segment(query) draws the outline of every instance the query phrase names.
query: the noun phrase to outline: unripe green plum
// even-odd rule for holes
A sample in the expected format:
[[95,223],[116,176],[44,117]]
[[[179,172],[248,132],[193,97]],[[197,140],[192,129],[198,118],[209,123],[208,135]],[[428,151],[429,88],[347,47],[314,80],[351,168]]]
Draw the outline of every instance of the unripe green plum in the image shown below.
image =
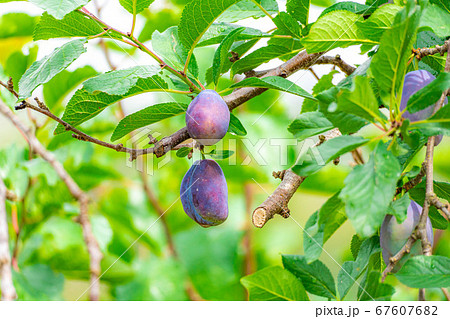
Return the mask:
[[[420,216],[422,211],[422,207],[412,200],[407,210],[407,217],[403,223],[399,224],[393,215],[386,215],[386,216],[381,226],[380,233],[380,243],[382,251],[383,260],[387,266],[389,263],[389,259],[399,252],[404,245],[414,229],[419,222]],[[397,272],[410,256],[420,255],[422,251],[420,241],[417,241],[412,247],[410,253],[407,255],[394,267],[393,272]],[[431,244],[433,244],[433,231],[430,219],[428,216],[426,225],[427,237]]]
[[230,113],[227,105],[219,94],[213,90],[205,90],[200,92],[194,100],[190,103],[186,113],[186,123],[187,129],[191,137],[203,145],[213,145],[222,139],[227,132],[230,121]]
[[183,208],[187,215],[203,227],[215,226],[224,222],[228,216],[228,193],[226,180],[222,170],[215,160],[205,159],[204,160],[196,161],[187,172],[182,180],[180,192]]

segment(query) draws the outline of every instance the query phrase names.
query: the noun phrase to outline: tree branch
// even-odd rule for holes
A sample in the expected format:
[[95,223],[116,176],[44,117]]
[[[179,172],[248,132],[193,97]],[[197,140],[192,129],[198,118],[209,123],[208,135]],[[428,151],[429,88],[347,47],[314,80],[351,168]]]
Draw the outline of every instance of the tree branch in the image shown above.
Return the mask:
[[356,68],[348,64],[344,61],[341,59],[340,55],[336,55],[335,57],[329,56],[323,56],[318,59],[315,63],[316,64],[331,64],[336,66],[340,68],[347,76],[353,73],[356,69]]
[[439,200],[435,194],[434,196],[430,197],[429,200],[431,205],[432,205],[443,212],[446,216],[449,221],[450,219],[450,214],[447,206],[441,202]]
[[16,292],[14,287],[12,278],[11,261],[11,257],[9,243],[8,226],[7,219],[6,206],[7,190],[2,179],[0,177],[0,267],[1,299],[4,300],[13,300],[17,298]]
[[67,172],[59,161],[57,161],[54,155],[46,149],[44,147],[39,141],[11,110],[7,105],[0,101],[0,112],[7,118],[20,130],[22,134],[26,136],[33,151],[50,164],[67,187],[72,196],[79,202],[80,208],[79,222],[81,225],[83,231],[83,235],[88,251],[90,259],[90,279],[91,283],[90,298],[92,300],[98,300],[100,291],[99,277],[101,270],[100,264],[102,256],[98,243],[92,231],[92,227],[89,220],[88,211],[88,196],[80,189],[78,185]]
[[[433,203],[436,207],[443,206],[437,199],[433,189],[433,158],[435,143],[435,136],[428,137],[426,150],[425,161],[421,169],[425,171],[426,180],[425,195],[425,199],[422,212],[419,219],[419,222],[408,239],[407,242],[395,256],[391,258],[389,263],[383,272],[382,277],[383,282],[388,273],[390,273],[398,261],[406,254],[410,251],[412,244],[419,239],[421,240],[422,250],[423,255],[427,256],[431,256],[432,252],[432,247],[427,235],[427,223],[430,205]],[[450,72],[450,40],[446,40],[445,44],[448,54],[446,59],[445,72]],[[444,92],[433,110],[433,114],[441,108],[445,99],[446,92]],[[418,182],[419,184],[423,176],[423,171],[414,179]],[[446,212],[441,209],[444,213]]]
[[[292,74],[301,69],[307,69],[314,64],[323,53],[306,54],[305,50],[281,65],[273,69],[267,71],[262,77],[277,76],[287,77]],[[223,97],[228,106],[230,111],[251,99],[265,92],[268,89],[262,88],[244,87],[246,88],[241,88],[234,91],[230,94]],[[162,139],[155,144],[153,151],[156,157],[161,157],[169,151],[175,146],[190,138],[186,126],[171,135]]]
[[[306,175],[302,177],[294,173],[290,168],[283,173],[274,173],[274,177],[282,179],[282,181],[272,194],[259,206],[253,211],[252,220],[254,226],[261,228],[266,224],[268,220],[272,219],[276,214],[280,214],[283,218],[288,218],[290,211],[288,207],[288,203],[300,185],[306,179]],[[329,134],[321,138],[315,147],[330,139],[342,135],[338,129],[333,129]]]
[[13,192],[7,189],[6,190],[6,199],[12,201],[16,201],[18,200],[17,195]]
[[287,205],[294,194],[300,185],[306,178],[296,175],[291,169],[285,170],[285,172],[281,183],[271,195],[258,207],[253,211],[252,220],[254,226],[261,228],[276,214],[280,214],[283,218],[288,218],[290,211]]
[[[156,157],[160,157],[164,155],[169,151],[179,144],[190,138],[189,134],[186,127],[181,129],[169,136],[164,138],[157,142],[153,148],[137,149],[126,148],[121,144],[112,144],[99,140],[88,135],[64,121],[52,113],[45,104],[36,99],[38,107],[24,100],[19,108],[28,107],[51,118],[64,126],[66,130],[71,131],[75,133],[74,137],[80,140],[89,142],[121,152],[130,153],[130,160],[134,160],[139,156],[147,154],[154,153]],[[323,53],[307,54],[304,50],[286,62],[275,68],[268,71],[263,77],[272,76],[279,76],[286,77],[301,69],[307,69],[314,64]],[[223,98],[229,107],[230,111],[247,101],[268,90],[264,88],[258,88],[245,87],[236,90]],[[0,84],[6,88],[18,98],[18,95],[10,84],[6,84],[0,81]]]
[[429,55],[440,54],[442,57],[448,49],[449,43],[447,40],[443,45],[439,46],[440,45],[437,45],[433,48],[424,48],[412,49],[412,52],[418,60],[420,60],[424,57]]
[[414,177],[414,178],[410,180],[401,187],[398,187],[396,191],[395,196],[403,192],[403,191],[407,192],[413,188],[417,185],[422,182],[423,178],[426,174],[425,162],[424,162],[418,175]]

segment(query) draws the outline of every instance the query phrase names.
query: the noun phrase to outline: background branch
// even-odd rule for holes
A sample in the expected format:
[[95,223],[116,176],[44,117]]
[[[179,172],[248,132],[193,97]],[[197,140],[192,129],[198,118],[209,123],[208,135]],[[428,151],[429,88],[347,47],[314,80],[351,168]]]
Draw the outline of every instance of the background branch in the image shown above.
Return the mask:
[[7,118],[26,136],[33,151],[50,164],[67,187],[72,196],[79,202],[80,208],[79,222],[82,228],[84,240],[86,244],[90,259],[90,279],[91,283],[90,294],[90,300],[99,300],[100,288],[99,277],[101,270],[100,264],[102,256],[98,243],[92,231],[92,227],[89,220],[88,211],[88,196],[80,189],[78,185],[67,172],[59,161],[57,161],[54,155],[46,149],[44,147],[35,136],[30,129],[26,128],[20,120],[11,110],[7,105],[0,101],[0,112]]
[[7,219],[6,206],[6,202],[7,190],[2,178],[0,178],[0,276],[1,300],[13,300],[17,298],[16,292],[13,283],[11,265],[11,257],[9,243],[8,226]]

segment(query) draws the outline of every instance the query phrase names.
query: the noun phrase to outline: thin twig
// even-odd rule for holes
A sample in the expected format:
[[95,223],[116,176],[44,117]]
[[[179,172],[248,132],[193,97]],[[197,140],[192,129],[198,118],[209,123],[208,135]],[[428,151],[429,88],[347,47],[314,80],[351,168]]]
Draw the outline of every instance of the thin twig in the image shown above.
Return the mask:
[[425,296],[425,289],[421,288],[420,290],[419,288],[418,296],[418,300],[421,301],[426,301]]
[[17,298],[17,295],[14,286],[12,277],[11,262],[11,257],[9,245],[9,241],[8,226],[6,208],[6,198],[7,190],[2,178],[0,178],[0,278],[1,300],[13,300]]
[[450,214],[449,210],[447,206],[441,202],[439,200],[436,195],[429,197],[430,204],[432,205],[443,212],[447,218],[449,221],[450,219]]
[[320,79],[320,78],[313,69],[312,67],[308,69],[316,79],[318,82]]
[[16,201],[18,200],[17,195],[13,192],[7,189],[6,190],[6,199],[12,201]]
[[412,179],[410,180],[401,187],[398,187],[395,195],[401,194],[403,191],[406,192],[407,192],[413,188],[417,185],[422,182],[423,178],[426,174],[425,163],[423,163],[420,171],[419,174]]
[[450,301],[450,294],[446,288],[441,288],[441,289],[444,294],[444,297],[445,295],[447,301]]
[[90,279],[91,283],[90,298],[92,300],[98,300],[100,292],[99,276],[101,271],[100,263],[102,258],[102,254],[97,241],[92,231],[92,227],[89,220],[88,209],[88,196],[80,189],[78,185],[67,172],[61,163],[57,161],[54,155],[46,149],[44,147],[39,141],[11,110],[7,105],[0,101],[0,112],[13,123],[23,134],[27,136],[33,151],[40,156],[52,166],[58,175],[65,184],[73,197],[79,202],[80,208],[79,222],[82,228],[84,240],[86,243],[90,259]]
[[386,267],[382,274],[382,278],[381,281],[383,282],[386,277],[393,269],[400,260],[407,254],[409,254],[413,245],[417,240],[418,239],[417,230],[417,226],[409,237],[407,241],[403,247],[393,256],[389,259],[389,263]]

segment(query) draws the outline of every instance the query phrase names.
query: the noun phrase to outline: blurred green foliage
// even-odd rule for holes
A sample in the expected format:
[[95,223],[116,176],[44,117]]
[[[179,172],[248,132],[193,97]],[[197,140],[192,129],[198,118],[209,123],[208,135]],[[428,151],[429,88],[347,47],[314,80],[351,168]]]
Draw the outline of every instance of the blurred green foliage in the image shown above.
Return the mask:
[[[221,227],[203,229],[186,216],[179,200],[180,182],[193,160],[177,157],[174,152],[162,158],[145,157],[131,163],[125,154],[73,139],[69,133],[53,136],[55,124],[36,114],[18,113],[28,124],[33,117],[43,126],[36,130],[37,137],[52,152],[91,199],[89,211],[94,232],[104,256],[102,261],[101,298],[119,300],[188,300],[195,296],[208,300],[247,300],[247,293],[239,280],[244,276],[269,266],[282,265],[281,254],[303,255],[303,227],[310,216],[330,197],[344,187],[344,179],[351,170],[349,155],[344,155],[339,166],[330,164],[306,180],[289,204],[293,219],[284,220],[277,215],[264,229],[257,229],[250,225],[250,213],[278,184],[271,173],[293,166],[298,156],[298,147],[289,146],[287,162],[280,165],[280,159],[273,155],[273,147],[269,147],[269,137],[293,138],[287,129],[294,113],[300,113],[302,98],[285,99],[276,91],[271,90],[245,103],[234,113],[246,128],[248,140],[267,140],[259,152],[267,163],[259,165],[240,136],[228,134],[223,141],[223,150],[231,145],[230,137],[237,142],[234,157],[219,161],[227,179],[229,194],[229,218]],[[10,242],[15,264],[14,283],[20,300],[34,300],[87,299],[89,260],[80,225],[76,221],[79,214],[79,207],[48,163],[30,154],[27,145],[5,118],[0,117],[0,174],[8,188],[18,196],[18,202],[7,202]],[[23,13],[0,14],[0,80],[5,81],[11,75],[16,89],[20,77],[35,60],[44,43],[30,41],[37,18]],[[323,247],[329,254],[322,254],[320,259],[331,271],[334,278],[339,278],[340,265],[362,263],[370,269],[368,273],[377,283],[381,267],[379,254],[375,248],[363,256],[352,255],[350,243],[355,232],[348,220]],[[88,65],[64,71],[43,85],[42,97],[54,114],[61,115],[67,100],[84,80],[100,73],[94,60]],[[155,30],[162,32],[171,26],[178,24],[182,10],[187,1],[177,0],[162,8],[144,11],[139,17],[143,27],[139,35],[140,42],[148,41]],[[119,106],[115,105],[81,126],[87,133],[107,142],[118,120]],[[435,152],[435,179],[445,181],[450,178],[449,161],[450,145],[447,136]],[[151,168],[145,178],[163,210],[171,238],[168,238],[157,209],[148,201],[139,171],[143,165]],[[184,126],[184,116],[177,116],[152,125],[151,130],[166,136]],[[195,50],[202,82],[206,77],[206,71],[212,64],[214,51],[210,46]],[[436,230],[435,255],[450,257],[450,229]],[[394,300],[414,300],[417,290],[406,287],[390,276],[386,282],[395,287]],[[367,298],[361,290],[350,284],[344,288],[350,299]],[[1,86],[0,99],[13,107],[16,100]],[[392,294],[388,287],[370,287],[378,291],[381,299]],[[425,154],[421,150],[407,167],[420,165]],[[89,50],[97,50],[98,59],[104,59],[100,50],[103,42],[89,44]],[[105,44],[113,55],[124,51],[110,41]],[[441,299],[438,289],[428,289],[427,299]],[[218,90],[226,89],[232,82],[225,76],[219,81]],[[334,0],[314,0],[313,4],[325,7],[334,4]],[[151,98],[156,102],[167,102],[168,97],[155,92]],[[367,129],[363,133],[370,138],[376,135],[375,130]],[[304,287],[295,286],[300,297],[305,297]],[[173,240],[176,254],[171,253],[168,240]],[[270,271],[277,272],[291,274],[277,266]],[[311,300],[327,300],[319,295],[310,295]],[[13,227],[13,217],[19,223],[20,233]],[[119,141],[125,144],[131,142],[128,135]],[[362,154],[367,160],[371,145]],[[174,96],[176,100],[186,102],[187,98]],[[251,285],[252,276],[247,278],[245,286]],[[364,275],[361,281],[363,286],[369,281]],[[261,117],[269,105],[273,107]]]

